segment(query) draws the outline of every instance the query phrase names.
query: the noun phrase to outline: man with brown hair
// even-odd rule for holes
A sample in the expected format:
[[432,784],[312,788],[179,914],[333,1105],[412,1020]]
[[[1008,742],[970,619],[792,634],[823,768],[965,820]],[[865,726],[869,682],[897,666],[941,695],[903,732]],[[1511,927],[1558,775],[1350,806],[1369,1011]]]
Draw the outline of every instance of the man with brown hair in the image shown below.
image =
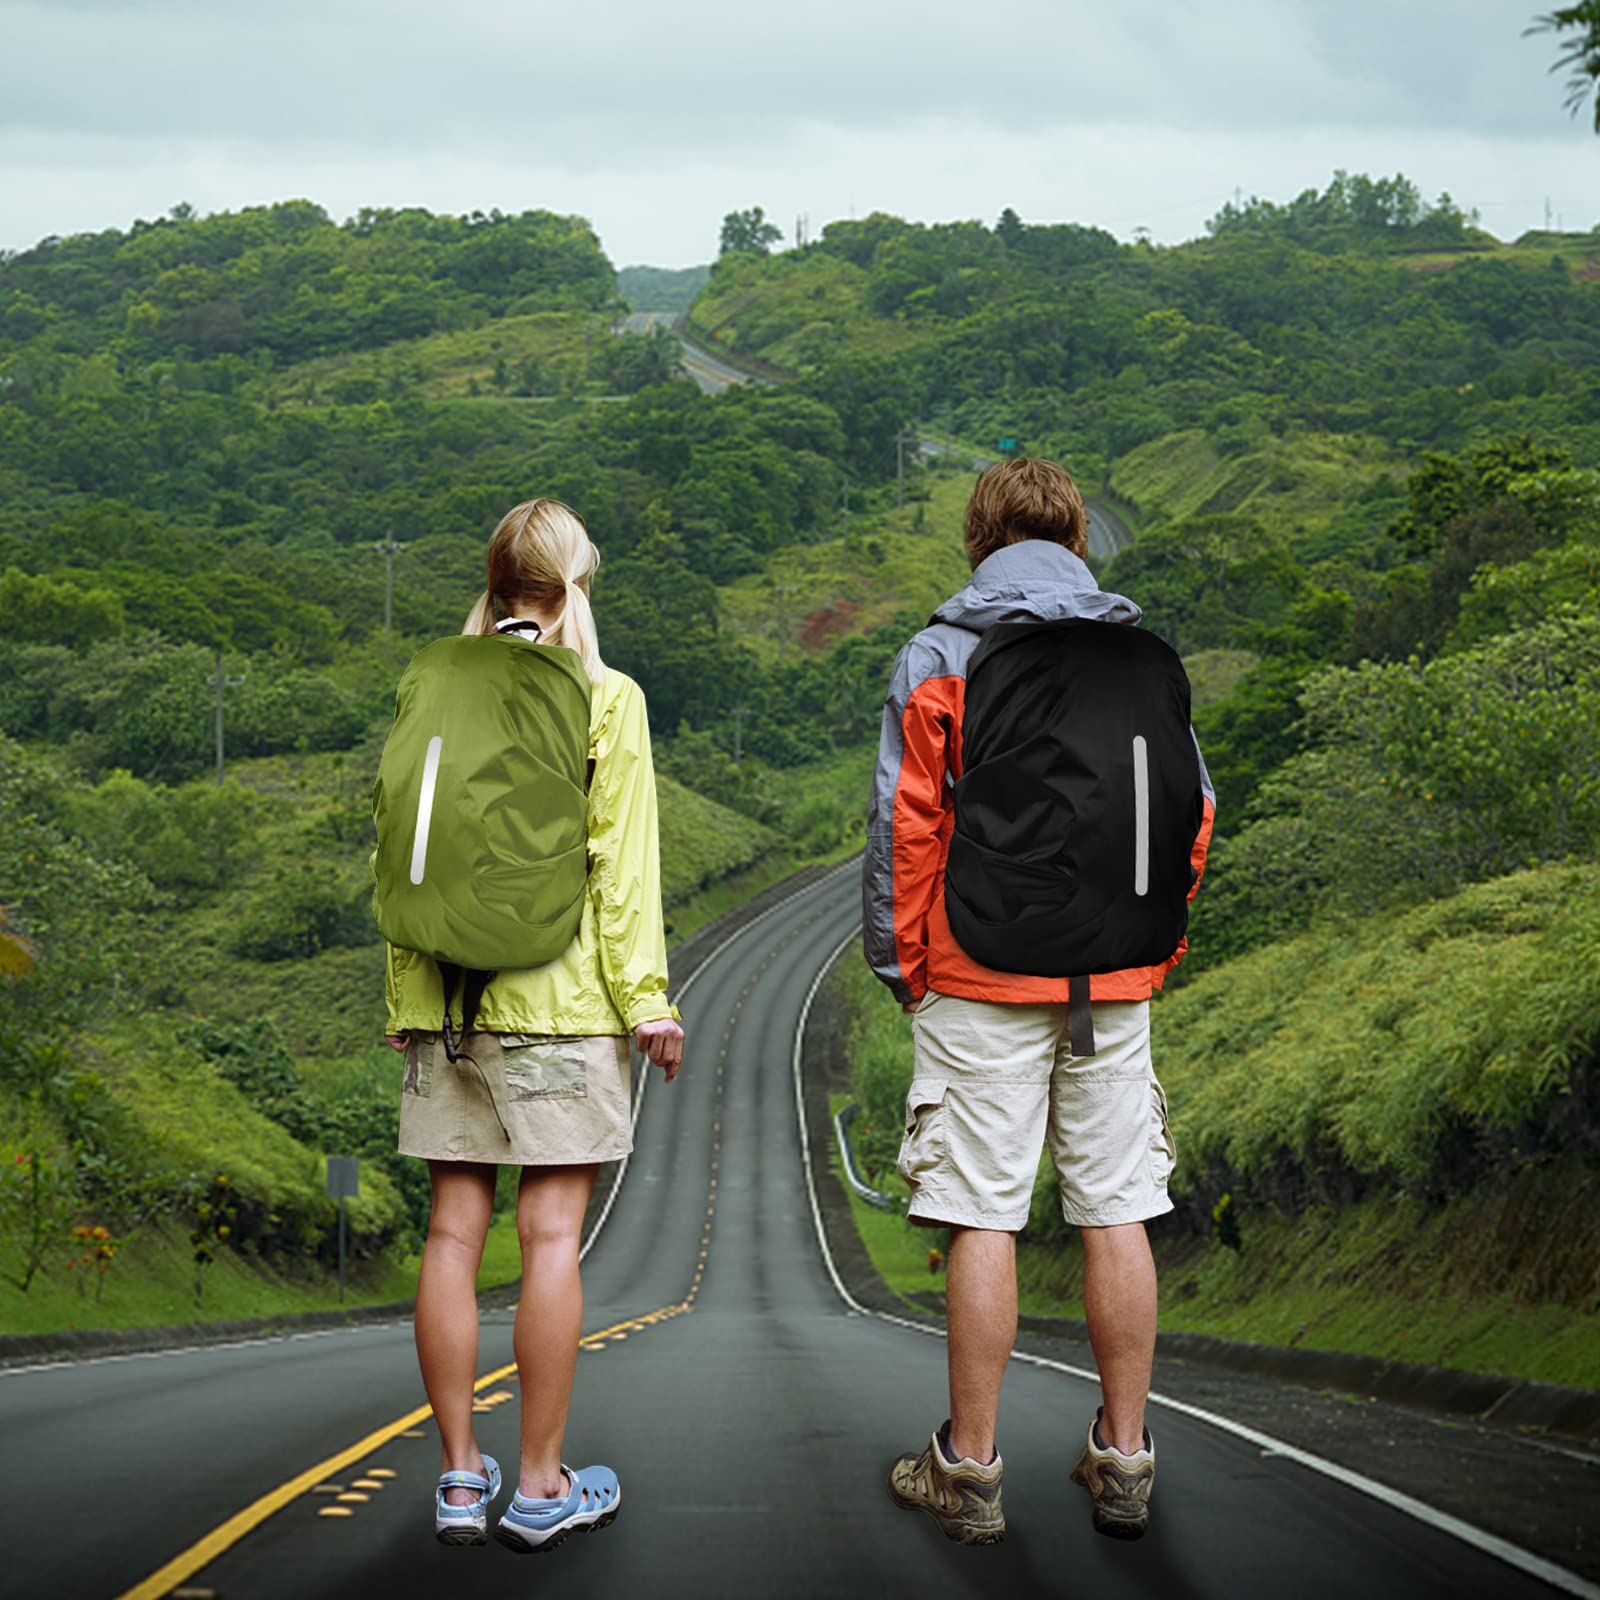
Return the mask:
[[[953,936],[946,908],[946,869],[955,821],[954,786],[963,774],[963,723],[968,667],[984,633],[999,623],[1136,623],[1142,613],[1132,601],[1100,590],[1087,566],[1087,514],[1073,478],[1049,461],[1021,458],[992,467],[979,478],[966,512],[964,536],[973,578],[900,653],[892,672],[871,801],[864,875],[864,942],[869,963],[912,1017],[915,1060],[899,1168],[912,1192],[911,1220],[950,1229],[947,1287],[950,1418],[923,1450],[895,1461],[888,1486],[898,1504],[930,1513],[948,1536],[966,1543],[998,1543],[1004,1531],[995,1425],[1001,1384],[1018,1328],[1014,1238],[1026,1221],[1041,1148],[1047,1139],[1057,1174],[1063,1215],[1084,1240],[1085,1309],[1104,1396],[1072,1478],[1090,1492],[1096,1531],[1136,1539],[1146,1526],[1155,1455],[1144,1422],[1156,1326],[1156,1277],[1143,1222],[1172,1209],[1165,1190],[1175,1154],[1149,1044],[1149,998],[1184,954],[1185,941],[1158,963],[1070,980],[1092,1013],[1092,1038],[1069,1027],[1069,978],[995,970],[972,958]],[[1196,744],[1198,830],[1182,868],[1193,892],[1203,868],[1214,812],[1213,792]]]

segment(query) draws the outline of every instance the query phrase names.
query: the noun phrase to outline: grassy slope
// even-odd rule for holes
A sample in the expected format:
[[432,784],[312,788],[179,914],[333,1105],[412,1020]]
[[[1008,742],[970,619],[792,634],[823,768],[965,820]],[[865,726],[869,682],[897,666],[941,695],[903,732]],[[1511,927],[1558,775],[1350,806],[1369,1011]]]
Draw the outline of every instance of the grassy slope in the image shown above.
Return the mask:
[[1134,449],[1111,464],[1110,487],[1142,510],[1174,521],[1221,512],[1253,516],[1297,546],[1323,531],[1344,502],[1377,479],[1401,477],[1403,469],[1386,461],[1377,443],[1339,436],[1298,433],[1282,438],[1269,438],[1256,450],[1228,456],[1219,455],[1198,428],[1157,439]]
[[547,311],[497,318],[472,329],[443,332],[366,351],[318,358],[281,369],[262,380],[261,396],[281,404],[326,398],[335,379],[372,379],[384,396],[395,383],[407,397],[435,400],[464,397],[476,386],[485,394],[491,393],[496,362],[503,360],[513,375],[522,361],[534,360],[544,377],[538,386],[539,394],[576,392],[586,387],[583,381],[588,346],[594,341],[611,337],[609,314],[581,311]]
[[783,371],[801,371],[847,349],[858,354],[887,355],[916,341],[918,331],[904,322],[870,315],[863,304],[866,274],[851,262],[820,252],[791,252],[763,261],[723,258],[689,312],[689,331],[712,345],[761,360]]
[[[852,517],[848,568],[842,536],[812,545],[794,545],[773,553],[763,573],[751,574],[719,589],[719,607],[722,623],[763,661],[776,661],[780,620],[786,622],[790,647],[815,654],[848,635],[872,631],[905,610],[924,618],[971,576],[961,543],[961,519],[971,484],[968,475],[918,474],[930,498]],[[786,586],[781,610],[774,583]]]
[[[1162,1326],[1600,1387],[1594,1263],[1600,1256],[1600,1173],[1573,1155],[1515,1159],[1563,1058],[1579,1071],[1600,1038],[1599,869],[1551,868],[1491,883],[1368,929],[1328,928],[1220,968],[1155,1005],[1155,1051],[1181,1156],[1173,1194],[1191,1210],[1226,1177],[1235,1185],[1242,1249],[1237,1253],[1170,1220],[1151,1229],[1163,1275]],[[1024,1310],[1081,1316],[1081,1253],[1054,1221],[1052,1183],[1044,1166],[1018,1261]],[[834,979],[837,999],[854,1017],[851,1045],[859,1087],[875,1075],[910,1076],[910,1038],[902,1014],[865,971],[850,963]],[[926,1265],[927,1235],[860,1207],[861,1234],[895,1289],[939,1287]],[[1499,1103],[1515,1109],[1503,1164],[1455,1174],[1457,1141],[1427,1145],[1425,1135]],[[880,1163],[876,1181],[892,1190],[893,1132],[860,1142]],[[1292,1205],[1245,1198],[1253,1181],[1264,1195],[1296,1172],[1302,1197]],[[1332,1159],[1342,1133],[1348,1166]]]

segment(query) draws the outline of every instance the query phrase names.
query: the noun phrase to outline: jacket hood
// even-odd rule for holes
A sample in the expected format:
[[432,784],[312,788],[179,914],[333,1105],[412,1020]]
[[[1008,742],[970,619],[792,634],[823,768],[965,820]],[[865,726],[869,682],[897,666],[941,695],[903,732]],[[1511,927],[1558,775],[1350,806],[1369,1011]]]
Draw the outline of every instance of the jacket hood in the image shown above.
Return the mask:
[[1142,615],[1141,608],[1125,596],[1100,590],[1086,564],[1063,545],[1043,540],[1028,540],[1000,548],[978,565],[967,585],[937,609],[932,619],[980,633],[1001,622],[1087,620],[1134,624]]

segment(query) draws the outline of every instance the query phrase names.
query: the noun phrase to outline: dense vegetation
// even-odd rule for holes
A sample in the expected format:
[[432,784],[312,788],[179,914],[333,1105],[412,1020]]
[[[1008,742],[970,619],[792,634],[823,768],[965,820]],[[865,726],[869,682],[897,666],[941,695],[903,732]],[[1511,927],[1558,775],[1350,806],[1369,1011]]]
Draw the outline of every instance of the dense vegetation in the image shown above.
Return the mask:
[[[665,896],[675,919],[709,886],[750,868],[771,875],[792,859],[768,824],[786,820],[804,849],[833,850],[845,832],[829,769],[780,787],[763,764],[828,755],[862,724],[811,657],[765,664],[719,629],[717,587],[813,532],[835,496],[841,427],[827,407],[794,393],[736,393],[715,401],[674,377],[671,341],[612,337],[616,280],[586,225],[572,218],[364,214],[340,228],[311,206],[293,204],[44,244],[0,264],[0,896],[7,917],[0,1015],[0,1262],[16,1288],[81,1256],[70,1227],[105,1226],[108,1238],[191,1240],[198,1296],[220,1248],[266,1263],[326,1258],[332,1233],[316,1151],[363,1154],[370,1166],[353,1219],[359,1256],[413,1245],[427,1209],[420,1169],[393,1156],[376,937],[367,907],[368,795],[398,672],[420,642],[459,625],[480,581],[483,539],[503,510],[533,492],[555,493],[584,509],[606,557],[595,597],[607,658],[643,681],[659,734],[739,708],[740,762],[689,729],[660,747]],[[844,654],[881,672],[891,645],[850,640]],[[214,781],[219,675],[227,782]],[[872,672],[850,678],[869,705]]]
[[[218,1226],[266,1260],[328,1249],[315,1150],[358,1148],[376,1173],[357,1230],[369,1256],[413,1239],[425,1205],[415,1174],[388,1152],[373,936],[366,910],[367,794],[397,671],[420,642],[457,626],[476,593],[484,537],[506,506],[539,491],[582,509],[605,556],[594,594],[605,656],[645,685],[658,742],[669,897],[676,909],[726,875],[839,849],[855,836],[888,661],[960,575],[961,462],[1006,435],[1064,459],[1138,529],[1100,579],[1133,597],[1188,660],[1220,804],[1218,837],[1177,993],[1157,1011],[1163,1049],[1262,974],[1334,966],[1332,951],[1377,933],[1432,946],[1510,905],[1536,937],[1586,938],[1568,905],[1600,841],[1600,236],[1491,241],[1446,196],[1428,206],[1404,180],[1343,177],[1290,203],[1225,208],[1205,240],[1166,251],[1076,226],[837,222],[806,248],[771,256],[747,241],[718,258],[690,315],[697,336],[792,379],[708,397],[676,376],[670,335],[614,336],[625,300],[662,287],[639,272],[621,282],[577,218],[366,213],[340,226],[302,202],[44,244],[0,264],[0,1083],[0,1257],[21,1281],[34,1240],[102,1219],[119,1236],[152,1217],[216,1260]],[[1172,1072],[1189,1209],[1202,1228],[1219,1193],[1264,1216],[1291,1167],[1319,1195],[1392,1184],[1426,1204],[1489,1180],[1458,1146],[1580,1163],[1595,1121],[1580,1088],[1600,1027],[1594,964],[1562,944],[1572,983],[1517,1010],[1526,1052],[1471,1069],[1510,1098],[1462,1098],[1456,1058],[1421,1057],[1406,1079],[1406,1142],[1340,1145],[1345,1123],[1272,1121],[1259,1149],[1201,1129],[1204,1067]],[[908,1065],[897,1014],[894,1051],[863,1048],[861,1090],[881,1130]],[[911,465],[898,491],[896,435],[916,420],[955,452]],[[1294,1059],[1332,1107],[1354,1080],[1314,1043]],[[1451,995],[1419,974],[1415,1035],[1444,1041]],[[218,1163],[222,1127],[248,1129],[249,1159]],[[211,781],[220,676],[228,782]],[[1390,947],[1361,958],[1412,971]]]
[[[1287,1230],[1296,1216],[1348,1217],[1350,1282],[1370,1287],[1405,1244],[1366,1212],[1396,1194],[1421,1233],[1432,1210],[1465,1218],[1593,1191],[1600,980],[1588,918],[1600,833],[1600,412],[1592,377],[1600,332],[1600,234],[1492,242],[1446,199],[1427,207],[1406,183],[1340,178],[1290,204],[1227,208],[1205,241],[1170,251],[1124,246],[1090,229],[918,225],[884,217],[831,225],[817,245],[766,261],[734,255],[719,261],[691,319],[702,337],[790,370],[799,389],[847,409],[859,461],[917,414],[991,448],[1001,433],[1067,460],[1138,525],[1138,538],[1100,574],[1186,656],[1201,696],[1196,719],[1219,792],[1219,830],[1187,960],[1156,1018],[1184,1160],[1177,1184],[1186,1221],[1227,1256],[1242,1227],[1264,1304],[1308,1295]],[[848,980],[866,1161],[889,1185],[911,1057],[893,1002]],[[1574,1331],[1594,1305],[1581,1249],[1547,1273],[1519,1271],[1509,1306]],[[1041,1185],[1032,1281],[1071,1302],[1073,1253]],[[1190,1324],[1283,1338],[1295,1328],[1227,1318],[1225,1296],[1200,1297]],[[1594,1362],[1571,1343],[1543,1372],[1596,1381]],[[1474,1360],[1529,1366],[1510,1344],[1488,1341]],[[1362,1347],[1349,1318],[1325,1337]],[[1399,1299],[1438,1287],[1420,1269]],[[1441,1328],[1433,1352],[1467,1360]],[[1454,1229],[1450,1249],[1470,1254],[1470,1229]],[[1582,1209],[1548,1219],[1569,1233]],[[1250,1028],[1270,1016],[1271,1049]]]

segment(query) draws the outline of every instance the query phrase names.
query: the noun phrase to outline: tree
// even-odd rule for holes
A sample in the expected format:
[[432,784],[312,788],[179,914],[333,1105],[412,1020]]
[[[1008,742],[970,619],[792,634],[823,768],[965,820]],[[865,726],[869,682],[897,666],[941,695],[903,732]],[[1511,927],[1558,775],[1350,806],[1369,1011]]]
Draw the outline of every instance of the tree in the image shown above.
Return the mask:
[[723,219],[720,239],[719,254],[739,253],[770,254],[770,247],[782,237],[781,229],[766,220],[763,208],[757,206],[746,210],[729,212]]
[[1596,133],[1600,133],[1600,0],[1580,0],[1580,2],[1537,17],[1523,35],[1548,32],[1560,35],[1564,51],[1551,66],[1551,72],[1571,69],[1566,85],[1566,106],[1574,116],[1581,109],[1591,92],[1595,92],[1594,123]]

